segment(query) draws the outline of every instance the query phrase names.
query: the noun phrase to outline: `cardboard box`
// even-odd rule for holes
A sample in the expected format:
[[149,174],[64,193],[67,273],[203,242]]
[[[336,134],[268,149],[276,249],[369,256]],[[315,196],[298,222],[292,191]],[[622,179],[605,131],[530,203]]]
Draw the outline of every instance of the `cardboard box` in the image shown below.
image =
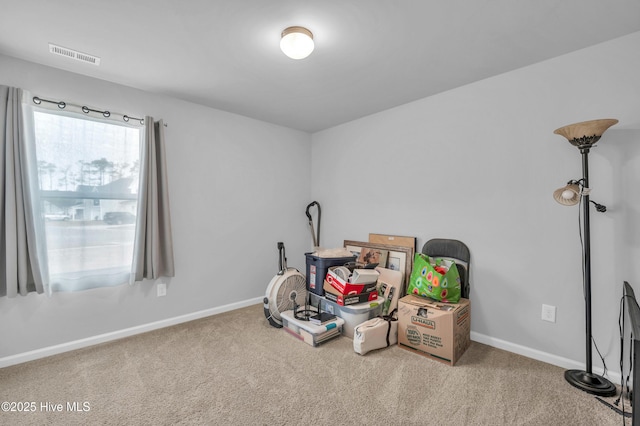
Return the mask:
[[407,295],[398,301],[398,345],[403,348],[449,365],[454,365],[470,345],[470,322],[471,308],[469,299],[460,299],[459,303],[444,303],[413,295]]
[[[377,289],[377,279],[379,274],[374,270],[365,270],[370,272],[365,273],[363,272],[357,272],[357,276],[355,271],[365,271],[355,269],[354,274],[360,282],[356,283],[353,283],[343,279],[334,272],[335,267],[329,269],[326,276],[326,281],[337,290],[344,295],[352,295],[364,293],[368,293],[376,289]],[[373,281],[367,282],[363,282],[361,281],[366,278]]]
[[352,274],[350,278],[349,277],[349,282],[353,284],[364,284],[377,283],[378,278],[380,274],[374,269],[354,269]]
[[362,293],[354,295],[345,295],[341,293],[335,288],[331,285],[325,280],[323,288],[324,290],[324,296],[326,299],[336,303],[342,306],[346,306],[366,302],[374,301],[377,299],[378,295],[377,289],[374,288],[373,290],[367,293]]

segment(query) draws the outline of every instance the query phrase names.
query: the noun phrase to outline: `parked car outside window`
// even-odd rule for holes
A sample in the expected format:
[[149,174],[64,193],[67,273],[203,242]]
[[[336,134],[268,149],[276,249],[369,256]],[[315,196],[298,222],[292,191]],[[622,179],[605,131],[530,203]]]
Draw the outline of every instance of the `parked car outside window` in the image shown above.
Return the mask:
[[108,224],[111,225],[130,224],[135,223],[136,216],[128,212],[106,212],[103,217],[103,221]]
[[67,221],[71,219],[72,218],[68,215],[62,214],[45,214],[44,216],[46,221]]

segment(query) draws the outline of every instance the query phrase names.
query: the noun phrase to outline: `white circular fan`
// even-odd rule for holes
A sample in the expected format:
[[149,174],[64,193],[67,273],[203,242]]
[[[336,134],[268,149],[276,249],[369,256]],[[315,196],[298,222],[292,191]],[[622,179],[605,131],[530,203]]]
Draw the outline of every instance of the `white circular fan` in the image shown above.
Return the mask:
[[288,310],[294,310],[295,307],[304,306],[307,298],[306,280],[304,276],[295,269],[289,269],[281,275],[274,277],[267,290],[267,294],[269,309],[269,314],[275,323],[282,327],[281,313]]
[[272,279],[267,288],[264,300],[264,312],[267,319],[272,326],[279,328],[283,326],[282,319],[280,314],[285,311],[296,309],[294,307],[305,306],[307,300],[308,294],[306,287],[306,277],[294,268],[287,268],[286,263],[286,258],[284,252],[284,245],[278,242],[278,247],[280,251],[280,271]]

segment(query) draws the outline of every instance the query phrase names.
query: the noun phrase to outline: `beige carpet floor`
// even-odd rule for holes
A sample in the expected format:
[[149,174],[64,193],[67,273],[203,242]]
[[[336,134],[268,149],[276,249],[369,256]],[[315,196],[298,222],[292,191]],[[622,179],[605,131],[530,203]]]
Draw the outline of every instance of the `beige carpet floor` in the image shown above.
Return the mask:
[[259,304],[250,307],[104,344],[6,368],[0,370],[0,400],[33,407],[31,412],[0,412],[0,424],[17,425],[362,425],[623,425],[623,417],[588,394],[574,388],[565,382],[561,368],[474,342],[454,368],[396,347],[378,350],[362,356],[354,353],[352,340],[342,336],[315,348],[299,341],[284,331],[269,326]]

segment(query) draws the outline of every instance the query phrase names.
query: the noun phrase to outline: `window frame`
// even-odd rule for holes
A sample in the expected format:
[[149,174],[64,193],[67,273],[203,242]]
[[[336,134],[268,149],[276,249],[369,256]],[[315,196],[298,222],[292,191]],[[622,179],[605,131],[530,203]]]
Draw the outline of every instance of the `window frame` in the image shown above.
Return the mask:
[[[139,168],[131,177],[137,181],[138,187],[136,193],[126,192],[99,191],[100,186],[109,184],[95,185],[76,184],[76,191],[45,189],[40,188],[40,176],[37,153],[38,141],[36,137],[36,113],[42,113],[66,117],[76,120],[83,120],[109,124],[138,130],[137,140],[139,153],[137,161],[142,162],[143,148],[145,136],[145,126],[140,122],[128,122],[114,118],[96,117],[84,113],[82,108],[67,105],[63,111],[55,105],[34,105],[29,102],[24,102],[29,117],[24,122],[32,152],[28,155],[30,164],[29,168],[30,194],[33,205],[33,213],[34,229],[41,234],[37,237],[39,247],[37,251],[38,261],[43,264],[42,271],[44,286],[48,293],[55,291],[73,291],[99,287],[107,287],[132,282],[133,268],[135,253],[131,254],[130,263],[126,266],[116,265],[106,265],[103,270],[92,268],[82,268],[68,275],[78,274],[90,276],[98,271],[114,270],[114,274],[123,277],[115,283],[110,283],[108,279],[102,286],[99,279],[94,279],[86,285],[75,288],[62,283],[61,274],[50,274],[50,267],[48,247],[47,227],[44,211],[45,203],[55,199],[78,200],[119,200],[136,202],[136,218],[134,223],[133,240],[127,242],[123,245],[136,244],[137,229],[140,225],[140,215],[138,214],[143,197],[141,172]],[[93,191],[85,187],[94,187]],[[91,217],[83,220],[91,221]],[[89,246],[85,245],[81,249],[85,249]]]

